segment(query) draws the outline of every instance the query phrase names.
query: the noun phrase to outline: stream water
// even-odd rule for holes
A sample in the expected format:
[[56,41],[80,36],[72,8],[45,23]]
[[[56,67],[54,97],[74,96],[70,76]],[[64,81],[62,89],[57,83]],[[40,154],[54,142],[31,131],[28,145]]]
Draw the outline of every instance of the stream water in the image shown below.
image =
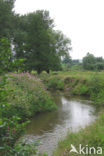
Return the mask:
[[84,98],[78,97],[73,97],[62,95],[54,95],[54,98],[58,108],[56,111],[45,113],[40,114],[34,117],[31,122],[26,128],[26,130],[25,139],[29,141],[40,140],[40,144],[38,147],[40,153],[42,153],[47,152],[49,156],[50,156],[57,145],[59,140],[64,138],[67,134],[68,131],[77,131],[81,128],[83,128],[87,125],[91,124],[96,118],[95,109],[90,103],[92,102]]

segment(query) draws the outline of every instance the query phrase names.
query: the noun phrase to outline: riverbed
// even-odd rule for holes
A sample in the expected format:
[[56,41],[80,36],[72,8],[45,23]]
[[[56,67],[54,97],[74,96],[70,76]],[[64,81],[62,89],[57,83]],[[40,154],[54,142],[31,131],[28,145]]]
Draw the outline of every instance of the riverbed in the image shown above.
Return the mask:
[[50,112],[39,114],[33,118],[31,122],[26,128],[26,130],[25,139],[31,142],[35,140],[39,140],[40,142],[38,147],[39,153],[44,153],[44,152],[48,153],[48,156],[52,156],[51,155],[53,151],[57,146],[59,140],[64,138],[67,134],[69,130],[69,132],[74,132],[80,130],[78,129],[83,128],[88,125],[89,125],[93,122],[94,122],[97,116],[95,112],[97,112],[96,111],[95,107],[91,105],[91,101],[88,100],[88,98],[82,97],[72,97],[64,95],[53,95],[54,99],[58,107],[58,109],[53,112]]

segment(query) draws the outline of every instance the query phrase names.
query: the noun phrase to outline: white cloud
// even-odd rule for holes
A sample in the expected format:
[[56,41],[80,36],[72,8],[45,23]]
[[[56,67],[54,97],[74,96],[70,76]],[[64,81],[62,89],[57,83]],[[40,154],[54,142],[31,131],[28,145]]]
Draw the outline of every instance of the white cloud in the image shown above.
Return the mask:
[[73,51],[71,52],[72,58],[81,58],[86,55],[87,51],[92,53],[96,56],[103,56],[104,58],[104,44],[103,46],[104,38],[104,0],[16,0],[15,7],[15,11],[21,14],[22,14],[35,11],[39,9],[49,10],[50,11],[50,15],[55,21],[56,29],[59,29],[63,31],[63,33],[67,35],[72,41]]

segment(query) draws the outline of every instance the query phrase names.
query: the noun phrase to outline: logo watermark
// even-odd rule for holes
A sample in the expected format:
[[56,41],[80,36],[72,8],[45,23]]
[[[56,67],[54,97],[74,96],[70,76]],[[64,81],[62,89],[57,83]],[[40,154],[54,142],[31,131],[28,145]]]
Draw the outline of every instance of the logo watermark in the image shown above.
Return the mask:
[[75,146],[71,144],[71,149],[69,153],[73,152],[77,154],[82,154],[86,155],[89,154],[89,155],[93,154],[97,154],[102,155],[103,151],[101,147],[96,147],[98,148],[93,147],[89,147],[87,144],[84,148],[84,145],[83,147],[81,143],[78,148],[77,150]]

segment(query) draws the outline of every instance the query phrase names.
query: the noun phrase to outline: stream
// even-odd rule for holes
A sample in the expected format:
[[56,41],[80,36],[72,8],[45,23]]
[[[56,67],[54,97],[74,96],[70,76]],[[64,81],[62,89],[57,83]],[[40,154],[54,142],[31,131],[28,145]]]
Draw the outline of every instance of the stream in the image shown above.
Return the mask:
[[68,130],[70,132],[74,132],[80,130],[78,129],[83,128],[87,125],[89,125],[93,122],[94,122],[97,116],[95,112],[96,111],[95,107],[90,104],[92,102],[86,99],[88,98],[80,97],[73,97],[62,95],[53,95],[54,99],[58,107],[58,108],[56,111],[39,114],[33,118],[31,122],[26,128],[26,130],[25,139],[31,142],[35,140],[40,140],[40,143],[38,147],[40,153],[48,152],[48,156],[50,156],[57,146],[59,140],[64,138],[67,134]]

